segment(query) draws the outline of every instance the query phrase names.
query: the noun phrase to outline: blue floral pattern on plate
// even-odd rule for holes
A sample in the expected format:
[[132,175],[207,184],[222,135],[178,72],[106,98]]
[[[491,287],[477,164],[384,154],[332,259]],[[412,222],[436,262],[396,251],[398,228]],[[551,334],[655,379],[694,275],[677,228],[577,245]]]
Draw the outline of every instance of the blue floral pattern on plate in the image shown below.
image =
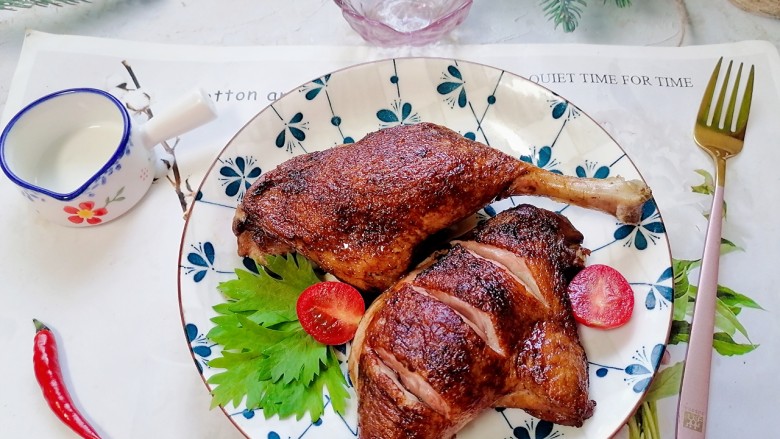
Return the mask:
[[[206,379],[216,372],[208,366],[209,359],[219,355],[222,348],[203,337],[212,326],[213,306],[224,301],[217,289],[219,282],[232,278],[234,268],[257,270],[253,260],[237,257],[235,238],[229,229],[236,206],[257,177],[293,156],[355,141],[368,133],[384,127],[429,121],[445,125],[472,139],[488,144],[513,156],[563,174],[601,178],[618,175],[628,178],[642,178],[621,149],[598,125],[571,102],[531,82],[503,70],[458,60],[410,58],[367,63],[322,76],[300,86],[257,114],[226,146],[199,188],[183,234],[179,260],[179,292],[184,331],[198,371]],[[458,434],[458,439],[555,438],[607,438],[620,428],[639,402],[656,369],[667,338],[671,316],[671,261],[664,225],[652,199],[644,207],[640,225],[621,224],[607,215],[539,198],[515,197],[488,205],[479,214],[483,220],[515,204],[526,201],[565,214],[586,237],[585,246],[592,250],[588,263],[606,263],[622,271],[635,290],[637,305],[629,325],[609,332],[583,327],[579,331],[591,365],[590,397],[597,401],[597,410],[581,429],[540,421],[517,409],[487,410]],[[221,408],[247,437],[254,439],[295,438],[352,438],[357,436],[356,402],[354,396],[344,417],[327,408],[320,421],[265,418],[260,411],[231,406]]]

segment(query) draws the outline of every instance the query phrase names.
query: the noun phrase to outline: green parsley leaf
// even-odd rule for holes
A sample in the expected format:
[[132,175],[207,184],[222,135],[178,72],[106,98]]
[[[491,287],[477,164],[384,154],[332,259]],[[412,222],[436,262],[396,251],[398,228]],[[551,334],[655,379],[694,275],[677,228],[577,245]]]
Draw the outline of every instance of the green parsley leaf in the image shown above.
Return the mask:
[[213,307],[219,315],[211,319],[215,325],[207,334],[208,338],[223,347],[222,356],[209,361],[209,367],[225,369],[209,378],[208,382],[214,385],[212,406],[231,404],[236,407],[243,402],[248,409],[262,409],[266,418],[276,415],[282,418],[293,416],[300,420],[307,412],[315,422],[322,416],[325,407],[323,392],[327,392],[334,410],[344,415],[349,397],[348,384],[334,348],[319,343],[304,331],[297,319],[296,304],[299,295],[307,287],[319,281],[310,262],[299,256],[268,256],[267,265],[258,275],[238,268],[235,279],[221,283],[218,288],[228,300]]
[[310,384],[315,377],[319,373],[322,366],[329,366],[326,362],[328,350],[326,346],[313,339],[298,323],[296,329],[289,331],[289,335],[285,342],[274,345],[263,351],[265,355],[279,359],[271,369],[271,378],[275,381],[280,380],[287,385],[293,381],[298,381],[306,385]]
[[262,402],[265,416],[269,417],[276,414],[283,418],[295,414],[298,420],[303,412],[309,412],[313,419],[319,419],[325,409],[322,399],[323,390],[327,388],[332,405],[337,413],[344,414],[349,394],[346,390],[347,383],[333,349],[329,347],[327,365],[309,386],[304,386],[298,381],[286,386],[280,386],[277,381],[273,386],[269,386]]
[[331,403],[335,411],[341,414],[345,413],[347,401],[350,397],[347,391],[348,384],[345,378],[345,372],[341,371],[339,362],[335,354],[335,349],[329,349],[328,362],[327,366],[319,377],[327,388]]
[[270,326],[282,322],[298,320],[295,307],[298,296],[307,287],[319,281],[310,263],[302,256],[291,255],[286,257],[282,256],[267,256],[268,267],[260,267],[259,275],[240,269],[235,270],[237,279],[221,283],[217,288],[228,298],[228,303],[221,305],[216,311],[222,314],[246,312],[252,312],[251,317],[253,321]]
[[262,365],[268,358],[249,353],[232,353],[224,350],[221,357],[213,359],[209,363],[210,367],[227,369],[209,378],[208,383],[216,385],[212,393],[212,401],[211,408],[231,403],[235,406],[239,405],[248,391],[260,383],[264,382],[261,373]]
[[211,329],[207,335],[211,340],[223,346],[223,349],[234,349],[239,351],[260,352],[281,342],[288,334],[284,331],[278,331],[264,327],[253,322],[246,317],[240,314],[231,315],[213,318],[218,325]]

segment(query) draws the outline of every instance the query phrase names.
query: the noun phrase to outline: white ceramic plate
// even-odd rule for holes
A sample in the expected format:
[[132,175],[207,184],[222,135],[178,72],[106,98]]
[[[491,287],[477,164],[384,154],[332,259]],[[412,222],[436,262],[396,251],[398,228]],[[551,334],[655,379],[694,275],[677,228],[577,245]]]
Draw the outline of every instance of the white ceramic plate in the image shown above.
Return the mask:
[[[368,63],[325,75],[296,89],[260,112],[228,143],[204,179],[185,228],[180,251],[179,288],[182,319],[195,362],[204,380],[220,371],[209,367],[209,360],[220,355],[220,347],[204,337],[212,326],[213,306],[224,301],[217,289],[217,283],[234,278],[233,269],[244,267],[244,261],[236,255],[236,243],[230,227],[235,207],[251,183],[261,174],[293,156],[358,140],[368,133],[384,127],[430,120],[544,168],[566,174],[592,177],[623,176],[627,178],[642,178],[625,153],[594,121],[565,99],[523,78],[492,67],[452,59],[407,58]],[[518,409],[489,409],[457,435],[459,439],[512,438],[608,438],[620,428],[639,403],[661,359],[670,326],[672,305],[671,259],[663,224],[653,201],[646,203],[642,222],[638,226],[621,224],[608,215],[536,198],[517,198],[495,203],[484,210],[490,215],[518,202],[528,202],[564,213],[585,236],[585,246],[593,251],[588,263],[604,263],[619,269],[633,286],[636,306],[630,323],[611,332],[580,327],[581,338],[590,362],[590,395],[597,403],[594,415],[582,428],[563,427],[534,419]],[[223,409],[245,436],[254,439],[299,438],[348,438],[357,436],[356,403],[353,397],[348,415],[341,417],[328,406],[321,421],[265,419],[262,414],[240,406]]]

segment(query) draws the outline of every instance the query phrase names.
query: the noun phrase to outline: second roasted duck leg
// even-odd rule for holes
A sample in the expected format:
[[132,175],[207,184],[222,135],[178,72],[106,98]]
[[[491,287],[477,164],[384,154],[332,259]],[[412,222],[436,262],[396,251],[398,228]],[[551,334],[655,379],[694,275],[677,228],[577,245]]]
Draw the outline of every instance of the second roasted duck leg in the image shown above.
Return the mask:
[[350,375],[358,395],[358,418],[361,439],[448,439],[485,409],[498,406],[520,408],[539,418],[560,424],[579,426],[592,414],[594,404],[588,397],[588,375],[586,357],[580,342],[566,293],[567,282],[583,265],[587,250],[580,248],[583,237],[564,217],[528,204],[505,211],[481,225],[464,241],[456,242],[450,251],[436,256],[381,295],[370,307],[362,320],[353,343],[349,361]]
[[562,176],[543,170],[435,124],[423,123],[415,125],[403,125],[371,133],[358,142],[295,157],[262,175],[247,192],[235,215],[232,229],[237,236],[239,254],[262,262],[265,255],[297,251],[340,279],[364,291],[379,292],[389,287],[428,251],[422,244],[431,236],[472,215],[494,199],[516,195],[539,195],[608,212],[626,222],[639,221],[642,203],[650,198],[651,192],[641,181],[626,181],[618,177],[601,180]]

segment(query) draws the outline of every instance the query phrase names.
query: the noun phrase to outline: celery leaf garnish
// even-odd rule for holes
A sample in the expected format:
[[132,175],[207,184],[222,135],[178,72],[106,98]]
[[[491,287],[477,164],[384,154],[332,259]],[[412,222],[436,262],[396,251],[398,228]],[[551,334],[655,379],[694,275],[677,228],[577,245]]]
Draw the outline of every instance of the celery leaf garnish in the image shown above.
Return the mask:
[[227,301],[213,307],[219,315],[211,319],[215,326],[207,333],[208,338],[222,346],[222,356],[208,361],[210,367],[224,370],[210,377],[208,382],[214,386],[212,406],[231,404],[238,407],[243,401],[248,410],[262,409],[266,419],[277,414],[281,419],[293,416],[300,420],[307,412],[315,422],[322,416],[325,406],[323,391],[327,391],[334,410],[343,415],[349,398],[347,381],[342,371],[334,348],[319,343],[304,331],[297,319],[296,306],[297,298],[305,288],[319,282],[311,264],[302,256],[268,256],[266,267],[261,267],[258,275],[241,269],[236,269],[236,278],[219,284],[218,288]]

